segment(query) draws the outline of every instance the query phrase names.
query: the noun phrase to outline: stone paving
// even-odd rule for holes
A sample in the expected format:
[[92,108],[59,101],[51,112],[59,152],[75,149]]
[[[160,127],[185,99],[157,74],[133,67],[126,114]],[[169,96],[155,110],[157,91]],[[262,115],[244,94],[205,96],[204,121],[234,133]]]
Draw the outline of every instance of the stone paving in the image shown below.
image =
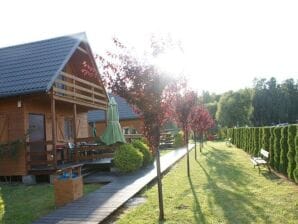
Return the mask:
[[[110,182],[99,189],[63,207],[57,209],[51,213],[34,222],[34,224],[43,224],[41,223],[50,224],[76,224],[80,223],[89,224],[96,224],[101,222],[107,218],[127,201],[135,195],[149,183],[156,178],[156,164],[154,164],[131,174],[121,175],[110,175],[94,174],[86,178],[84,182]],[[180,148],[166,154],[161,157],[161,172],[163,173],[180,160],[186,153],[186,148]],[[189,148],[193,148],[192,144]]]

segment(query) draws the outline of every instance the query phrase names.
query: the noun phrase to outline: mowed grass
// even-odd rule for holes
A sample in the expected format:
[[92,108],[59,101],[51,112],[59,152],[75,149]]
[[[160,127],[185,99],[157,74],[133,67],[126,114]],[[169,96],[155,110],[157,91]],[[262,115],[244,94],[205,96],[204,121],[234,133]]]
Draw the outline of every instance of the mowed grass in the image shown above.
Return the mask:
[[[42,216],[47,214],[51,211],[55,209],[54,196],[54,190],[53,185],[47,184],[40,184],[29,186],[25,186],[20,184],[16,185],[0,184],[0,223],[7,224],[13,224],[11,223],[20,224],[28,224]],[[99,184],[89,184],[84,186],[84,194],[91,192],[100,188],[102,186]]]
[[[237,224],[250,223],[298,223],[298,186],[293,183],[269,173],[267,169],[263,168],[260,176],[257,168],[254,169],[249,159],[250,157],[243,150],[232,147],[227,147],[223,142],[209,142],[203,149],[202,153],[198,153],[198,162],[194,158],[194,150],[190,154],[191,175],[188,179],[186,172],[186,159],[181,160],[163,179],[163,186],[165,217],[165,221],[160,223],[175,223],[179,224],[184,223],[233,223]],[[135,208],[129,209],[122,214],[117,221],[117,224],[138,223],[158,223],[158,217],[159,211],[158,206],[157,185],[144,192],[147,202]]]

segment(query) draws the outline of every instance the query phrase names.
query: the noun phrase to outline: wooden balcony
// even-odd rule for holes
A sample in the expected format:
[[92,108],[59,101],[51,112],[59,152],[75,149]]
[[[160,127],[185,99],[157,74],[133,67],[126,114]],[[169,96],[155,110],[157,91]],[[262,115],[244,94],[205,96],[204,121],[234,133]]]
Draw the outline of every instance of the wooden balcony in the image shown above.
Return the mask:
[[95,109],[107,110],[108,100],[106,96],[104,88],[101,86],[68,73],[62,72],[55,81],[53,87],[53,95],[54,99],[58,100],[77,104]]

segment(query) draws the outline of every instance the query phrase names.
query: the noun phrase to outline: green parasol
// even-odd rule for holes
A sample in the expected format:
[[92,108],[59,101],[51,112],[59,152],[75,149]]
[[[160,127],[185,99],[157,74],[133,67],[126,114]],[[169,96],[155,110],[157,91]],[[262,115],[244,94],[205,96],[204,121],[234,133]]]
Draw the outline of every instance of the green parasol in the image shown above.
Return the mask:
[[115,97],[111,97],[107,113],[107,126],[102,136],[101,135],[101,139],[106,145],[110,145],[115,143],[118,142],[126,143],[119,121],[119,116],[117,104],[114,98]]

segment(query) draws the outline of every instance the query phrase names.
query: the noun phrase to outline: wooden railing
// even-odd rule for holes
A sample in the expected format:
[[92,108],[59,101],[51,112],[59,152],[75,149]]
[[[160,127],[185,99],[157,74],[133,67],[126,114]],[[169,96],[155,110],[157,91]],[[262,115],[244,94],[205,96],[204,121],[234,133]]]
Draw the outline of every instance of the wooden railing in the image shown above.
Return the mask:
[[124,134],[124,136],[127,142],[130,142],[136,139],[140,139],[144,136],[141,134]]
[[[35,142],[26,142],[26,154],[27,170],[40,169],[49,169],[54,168],[56,163],[55,164],[53,149],[52,150],[53,142],[51,141],[37,141]],[[39,152],[34,152],[29,148],[34,144],[38,144],[38,146],[41,146],[43,150]]]
[[105,91],[102,86],[97,85],[91,82],[85,80],[73,75],[63,72],[61,72],[59,77],[55,80],[54,84],[53,89],[54,98],[60,100],[79,104],[97,109],[101,109],[106,110],[107,106],[108,100],[105,94]]
[[[92,143],[94,140],[94,138],[81,138],[77,140],[79,143],[70,147],[68,143],[58,143],[56,146],[56,153],[53,150],[53,141],[39,142],[41,141],[33,142],[26,142],[26,156],[27,168],[28,170],[55,169],[57,165],[74,163],[87,161],[91,161],[100,159],[105,158],[112,158],[116,147],[110,146],[105,146]],[[32,152],[29,147],[33,144],[37,144],[41,146],[44,150],[39,152]],[[56,154],[56,161],[55,159],[55,153]]]

